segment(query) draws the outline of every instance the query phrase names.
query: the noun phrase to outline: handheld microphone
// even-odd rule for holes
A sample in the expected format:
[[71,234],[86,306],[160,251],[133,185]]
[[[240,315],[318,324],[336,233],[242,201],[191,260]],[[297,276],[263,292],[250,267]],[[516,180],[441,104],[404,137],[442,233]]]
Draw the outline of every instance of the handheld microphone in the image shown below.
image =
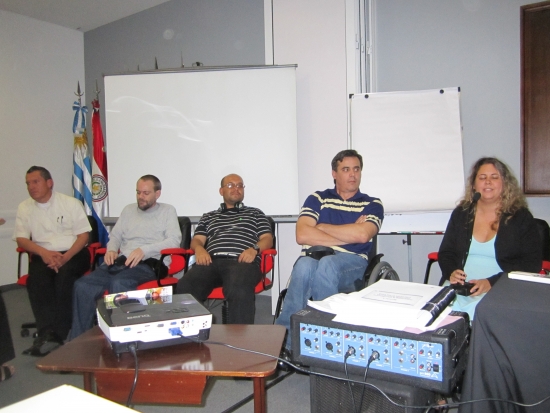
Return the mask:
[[[473,236],[473,229],[475,217],[474,208],[479,199],[480,199],[481,195],[480,193],[476,191],[473,196],[472,198],[472,202],[469,207],[468,212],[469,217],[470,215],[470,219],[468,223],[468,233],[470,237],[470,243]],[[467,258],[468,252],[466,252],[464,257],[462,258],[462,262],[461,269],[464,269],[465,263]]]

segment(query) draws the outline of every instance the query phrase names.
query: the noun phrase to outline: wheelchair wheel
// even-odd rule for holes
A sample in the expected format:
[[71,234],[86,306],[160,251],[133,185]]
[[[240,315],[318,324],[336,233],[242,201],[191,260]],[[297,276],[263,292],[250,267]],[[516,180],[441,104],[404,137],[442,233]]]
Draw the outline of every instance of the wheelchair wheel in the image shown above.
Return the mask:
[[394,280],[399,281],[399,277],[396,271],[392,268],[390,264],[384,261],[381,261],[374,267],[369,278],[368,283],[369,286],[382,279]]

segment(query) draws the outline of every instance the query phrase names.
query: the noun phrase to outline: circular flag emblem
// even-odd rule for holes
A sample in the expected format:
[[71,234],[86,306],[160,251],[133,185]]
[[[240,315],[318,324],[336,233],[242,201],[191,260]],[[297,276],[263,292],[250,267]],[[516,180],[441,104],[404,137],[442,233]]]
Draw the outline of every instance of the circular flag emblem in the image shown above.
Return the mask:
[[107,182],[102,175],[92,175],[92,196],[93,202],[99,202],[104,200],[108,195]]

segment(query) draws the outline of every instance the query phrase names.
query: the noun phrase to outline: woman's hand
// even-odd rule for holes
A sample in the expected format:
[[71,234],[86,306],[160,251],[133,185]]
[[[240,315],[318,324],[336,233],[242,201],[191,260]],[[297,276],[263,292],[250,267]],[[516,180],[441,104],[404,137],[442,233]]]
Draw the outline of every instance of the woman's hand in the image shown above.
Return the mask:
[[484,293],[486,293],[491,289],[491,285],[489,281],[486,279],[482,279],[478,280],[470,280],[469,282],[475,284],[470,291],[472,292],[470,296],[478,296]]
[[450,276],[449,281],[452,285],[457,283],[462,284],[464,283],[466,279],[466,275],[463,270],[458,269],[454,271],[453,271]]

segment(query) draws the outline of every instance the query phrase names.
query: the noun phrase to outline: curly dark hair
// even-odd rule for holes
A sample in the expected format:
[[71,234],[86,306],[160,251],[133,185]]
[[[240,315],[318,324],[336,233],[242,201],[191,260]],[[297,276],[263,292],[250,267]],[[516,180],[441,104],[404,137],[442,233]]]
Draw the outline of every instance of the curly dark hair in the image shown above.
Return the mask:
[[517,181],[510,169],[505,163],[494,157],[483,157],[476,161],[472,167],[470,174],[466,182],[465,193],[464,198],[459,202],[459,206],[466,210],[472,205],[473,201],[475,181],[480,168],[484,165],[491,164],[497,169],[502,179],[503,187],[501,197],[501,204],[497,212],[497,219],[494,225],[497,226],[502,215],[507,215],[507,220],[517,212],[520,208],[527,208],[527,202]]

